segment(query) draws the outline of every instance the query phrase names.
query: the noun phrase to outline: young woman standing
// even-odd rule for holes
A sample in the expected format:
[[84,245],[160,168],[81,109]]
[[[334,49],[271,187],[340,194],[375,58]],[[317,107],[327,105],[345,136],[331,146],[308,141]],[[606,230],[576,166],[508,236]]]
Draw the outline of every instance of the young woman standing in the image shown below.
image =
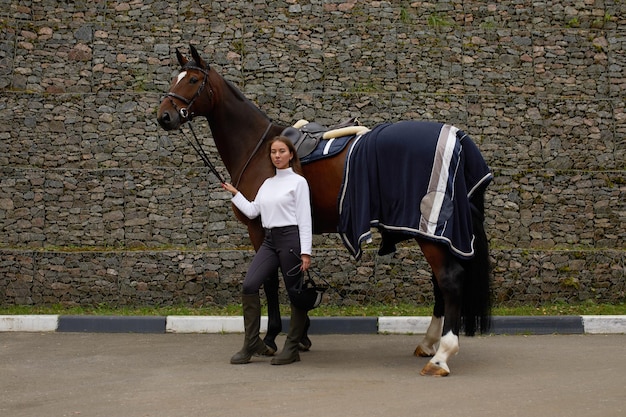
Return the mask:
[[[243,348],[230,359],[231,364],[247,364],[254,354],[270,355],[275,352],[266,345],[259,336],[261,308],[259,291],[266,278],[280,267],[287,290],[295,287],[301,279],[302,273],[308,269],[311,263],[312,245],[312,225],[310,193],[307,181],[301,174],[301,168],[297,153],[291,141],[285,137],[279,136],[272,139],[269,144],[269,156],[276,170],[275,176],[268,178],[259,189],[254,201],[249,201],[232,185],[228,183],[222,184],[223,188],[233,194],[232,202],[243,214],[252,219],[260,216],[265,232],[265,237],[250,266],[243,283],[242,298],[245,334]],[[291,315],[290,328],[283,350],[270,361],[274,365],[289,364],[300,360],[298,346],[307,326],[307,311],[297,308],[291,302]]]

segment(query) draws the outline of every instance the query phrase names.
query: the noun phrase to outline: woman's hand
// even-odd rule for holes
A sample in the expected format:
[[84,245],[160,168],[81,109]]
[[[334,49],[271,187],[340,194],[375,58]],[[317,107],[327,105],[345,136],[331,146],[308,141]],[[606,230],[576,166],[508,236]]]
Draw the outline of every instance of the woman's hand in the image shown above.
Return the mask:
[[239,192],[238,191],[232,184],[224,182],[223,184],[222,182],[222,188],[229,192],[233,195],[235,195]]
[[301,260],[302,262],[300,270],[304,272],[308,270],[311,264],[311,256],[307,254],[301,254]]

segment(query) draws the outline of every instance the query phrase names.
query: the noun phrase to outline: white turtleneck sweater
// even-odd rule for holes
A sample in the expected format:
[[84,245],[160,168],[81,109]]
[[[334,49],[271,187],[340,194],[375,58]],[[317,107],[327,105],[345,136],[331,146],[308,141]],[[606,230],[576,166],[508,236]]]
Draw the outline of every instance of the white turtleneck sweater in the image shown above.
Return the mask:
[[270,228],[298,225],[299,231],[301,254],[312,255],[312,223],[309,186],[305,178],[297,174],[290,167],[285,169],[276,169],[276,175],[265,180],[258,192],[254,201],[250,202],[239,191],[231,200],[239,210],[250,219],[255,218],[260,215],[263,227]]

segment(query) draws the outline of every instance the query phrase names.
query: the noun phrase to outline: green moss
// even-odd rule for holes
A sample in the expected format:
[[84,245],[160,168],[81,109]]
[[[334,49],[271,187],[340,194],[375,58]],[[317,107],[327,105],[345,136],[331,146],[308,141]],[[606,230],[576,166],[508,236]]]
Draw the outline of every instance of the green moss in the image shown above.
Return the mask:
[[411,22],[411,20],[410,16],[408,12],[405,8],[402,8],[400,11],[400,21],[403,23],[407,23],[407,24]]
[[577,290],[580,288],[580,281],[575,277],[567,277],[561,281],[562,286],[568,288],[573,288]]
[[448,20],[445,16],[441,15],[438,13],[434,13],[429,16],[427,20],[428,26],[432,28],[437,30],[446,27],[452,26],[452,23],[448,21]]
[[232,49],[237,53],[241,55],[243,55],[245,52],[245,45],[243,41],[244,40],[236,40],[231,43],[231,45]]
[[566,23],[566,27],[572,28],[576,28],[580,27],[580,21],[578,17],[573,17]]

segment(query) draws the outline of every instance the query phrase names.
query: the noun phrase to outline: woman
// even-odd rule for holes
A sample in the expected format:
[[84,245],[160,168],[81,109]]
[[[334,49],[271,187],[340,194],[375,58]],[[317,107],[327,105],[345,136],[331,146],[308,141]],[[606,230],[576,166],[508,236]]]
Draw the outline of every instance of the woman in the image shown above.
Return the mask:
[[[276,170],[275,176],[268,178],[259,189],[254,201],[250,202],[233,186],[228,183],[222,184],[223,188],[233,194],[232,202],[243,214],[252,219],[260,215],[262,224],[265,229],[265,237],[250,266],[243,283],[242,299],[245,335],[243,348],[230,359],[232,364],[247,364],[254,354],[271,355],[275,352],[259,338],[261,309],[259,291],[265,279],[280,267],[286,288],[293,288],[301,279],[302,273],[308,269],[311,263],[312,243],[312,224],[309,187],[307,181],[301,174],[301,167],[295,148],[290,140],[285,137],[279,136],[272,139],[269,144],[270,159]],[[299,343],[306,330],[308,317],[306,311],[295,307],[292,302],[290,328],[282,352],[273,358],[271,364],[276,365],[289,364],[300,360],[299,353]]]

